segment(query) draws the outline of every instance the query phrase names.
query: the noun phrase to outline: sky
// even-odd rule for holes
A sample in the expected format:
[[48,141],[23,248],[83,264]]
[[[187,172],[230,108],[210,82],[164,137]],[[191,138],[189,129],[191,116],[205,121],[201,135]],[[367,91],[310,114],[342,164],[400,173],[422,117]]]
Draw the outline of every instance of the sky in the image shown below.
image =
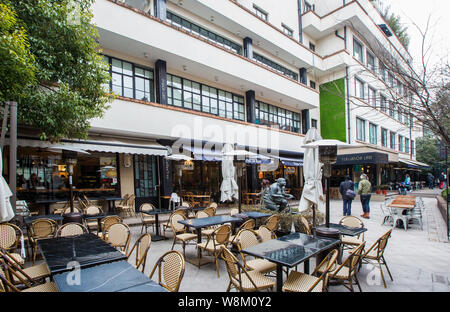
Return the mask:
[[418,25],[424,31],[430,15],[430,22],[429,39],[427,43],[431,46],[429,64],[434,64],[439,63],[442,57],[448,62],[450,46],[450,16],[448,15],[450,11],[450,0],[383,0],[384,5],[390,5],[392,12],[400,15],[402,24],[408,27],[408,33],[410,37],[409,52],[413,58],[415,63],[421,60],[421,51],[422,39],[414,23]]

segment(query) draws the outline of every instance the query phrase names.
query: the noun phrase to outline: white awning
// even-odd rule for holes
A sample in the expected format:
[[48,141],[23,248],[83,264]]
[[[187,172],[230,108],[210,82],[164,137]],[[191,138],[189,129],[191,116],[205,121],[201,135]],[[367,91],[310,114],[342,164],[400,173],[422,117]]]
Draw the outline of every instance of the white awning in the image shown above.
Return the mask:
[[107,138],[95,139],[91,138],[87,140],[62,140],[61,142],[52,144],[51,142],[37,139],[28,139],[18,138],[18,146],[27,147],[50,148],[58,146],[66,146],[87,151],[130,154],[150,155],[161,156],[168,156],[167,148],[154,141],[144,141],[123,139]]

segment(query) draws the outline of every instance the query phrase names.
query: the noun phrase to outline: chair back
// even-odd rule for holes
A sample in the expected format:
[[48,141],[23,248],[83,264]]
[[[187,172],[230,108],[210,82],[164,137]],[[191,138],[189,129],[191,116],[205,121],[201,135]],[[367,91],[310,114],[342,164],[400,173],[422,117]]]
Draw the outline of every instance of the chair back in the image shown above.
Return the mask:
[[171,292],[178,292],[185,270],[185,260],[182,254],[175,250],[171,250],[162,255],[157,262],[154,267],[150,275],[150,279],[158,267],[158,283],[163,287],[167,289]]
[[155,210],[155,208],[153,204],[149,203],[144,203],[140,206],[139,210],[142,211],[146,211],[146,212]]
[[122,220],[119,216],[111,215],[112,216],[107,216],[101,219],[100,222],[101,227],[101,231],[104,232],[112,225],[114,224],[121,223],[122,221]]
[[253,230],[255,226],[255,221],[254,219],[250,219],[246,221],[239,227],[239,231],[242,230],[246,229],[250,229]]
[[235,256],[225,246],[221,246],[221,258],[224,260],[230,280],[235,286],[239,287],[239,290],[242,290],[242,274],[245,274],[250,282],[253,286],[256,292],[257,286],[250,276],[248,275],[246,270],[241,264]]
[[204,210],[200,210],[199,212],[198,210],[195,216],[195,218],[203,218],[210,217],[210,215],[206,212]]
[[82,224],[74,222],[70,222],[72,223],[67,223],[61,226],[58,230],[56,236],[58,237],[62,237],[80,235],[88,233],[88,229]]
[[129,252],[127,256],[129,259],[134,250],[135,252],[135,266],[138,271],[140,267],[142,267],[141,272],[144,272],[145,268],[146,261],[147,255],[151,245],[151,235],[147,233],[143,234],[138,238]]
[[177,221],[186,220],[186,218],[184,214],[173,212],[175,213],[172,213],[169,219],[171,228],[174,234],[182,232],[186,231],[185,230],[185,226]]
[[345,266],[349,268],[348,269],[349,279],[355,272],[355,270],[357,266],[360,261],[365,244],[365,242],[363,242],[355,248],[353,249],[349,255],[342,263],[333,273],[334,274],[338,273],[341,268]]
[[256,232],[251,229],[243,229],[237,234],[238,238],[237,237],[239,251],[241,251],[241,250],[257,244],[259,244],[258,236]]
[[262,242],[273,239],[273,235],[269,228],[265,225],[261,225],[258,229],[258,234],[261,239]]
[[214,231],[213,235],[215,238],[215,240],[218,245],[227,243],[231,234],[231,226],[227,224],[224,224],[219,227]]
[[[71,212],[71,207],[66,207],[63,211],[62,215],[67,214]],[[73,207],[74,212],[82,213],[82,210],[81,209],[77,207]]]
[[266,221],[265,225],[273,232],[278,229],[279,215],[275,214],[271,216],[266,220]]
[[237,208],[231,208],[230,212],[230,216],[232,216],[239,213],[239,209]]
[[22,233],[21,229],[15,225],[11,223],[2,223],[4,224],[0,224],[0,248],[3,248],[7,250],[15,249],[17,248],[21,238],[23,234]]
[[320,281],[323,281],[322,286],[322,291],[323,291],[327,290],[328,282],[328,273],[336,268],[337,264],[337,260],[339,253],[337,249],[333,249],[333,250],[329,252],[325,258],[323,259],[319,265],[317,265],[312,275],[316,274],[319,268],[323,267],[325,264],[325,268],[319,278],[308,290],[308,292],[310,292],[314,290],[314,289]]
[[31,236],[37,239],[44,238],[50,238],[55,236],[57,229],[58,225],[57,224],[54,220],[45,218],[39,218],[41,219],[37,219],[32,222],[30,227],[31,231]]
[[311,235],[311,229],[309,223],[305,217],[304,216],[300,216],[300,220],[302,224],[306,234]]
[[392,228],[391,228],[380,237],[375,243],[375,248],[377,252],[377,258],[383,257],[387,244],[392,232]]
[[210,206],[210,207],[205,208],[203,211],[204,212],[208,214],[210,216],[214,216],[216,214],[216,210],[215,208]]
[[107,235],[106,240],[109,244],[126,252],[128,248],[130,237],[130,229],[127,224],[121,223],[115,223],[117,224],[112,224],[105,232]]
[[127,203],[126,205],[129,206],[134,206],[136,196],[137,195],[133,194],[128,198]]
[[217,210],[218,204],[215,202],[211,202],[208,206],[208,207],[212,207]]
[[348,227],[359,228],[363,228],[364,226],[364,224],[358,217],[354,216],[344,216],[339,222],[340,225],[343,225]]
[[126,194],[121,198],[123,198],[119,203],[119,205],[126,205],[128,199],[130,195],[128,193]]
[[88,206],[85,210],[85,214],[88,215],[97,215],[103,212],[102,211],[98,206],[91,205],[93,206]]

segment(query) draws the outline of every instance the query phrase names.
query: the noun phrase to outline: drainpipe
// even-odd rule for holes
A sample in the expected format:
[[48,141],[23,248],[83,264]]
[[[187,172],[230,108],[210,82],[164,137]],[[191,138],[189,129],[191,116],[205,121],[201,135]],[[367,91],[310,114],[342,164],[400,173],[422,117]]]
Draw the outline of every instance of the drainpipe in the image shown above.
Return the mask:
[[351,117],[350,113],[350,109],[349,90],[349,83],[348,70],[348,66],[346,66],[346,74],[345,78],[346,82],[346,92],[347,110],[347,127],[348,139],[348,143],[351,144],[351,122],[350,117]]

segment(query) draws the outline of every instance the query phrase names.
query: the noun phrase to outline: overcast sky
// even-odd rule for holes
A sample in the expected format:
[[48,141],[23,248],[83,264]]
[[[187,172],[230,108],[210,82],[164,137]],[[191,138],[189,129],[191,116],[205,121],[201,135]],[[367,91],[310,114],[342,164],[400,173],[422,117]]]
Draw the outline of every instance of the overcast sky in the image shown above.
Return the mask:
[[421,37],[413,23],[416,23],[420,28],[424,30],[426,26],[428,17],[431,15],[430,22],[431,28],[429,32],[429,42],[432,46],[432,52],[430,56],[430,63],[437,63],[443,57],[448,61],[448,54],[450,46],[450,0],[384,0],[383,3],[391,6],[391,11],[401,16],[401,23],[408,27],[408,33],[410,37],[409,52],[416,62],[421,60]]

